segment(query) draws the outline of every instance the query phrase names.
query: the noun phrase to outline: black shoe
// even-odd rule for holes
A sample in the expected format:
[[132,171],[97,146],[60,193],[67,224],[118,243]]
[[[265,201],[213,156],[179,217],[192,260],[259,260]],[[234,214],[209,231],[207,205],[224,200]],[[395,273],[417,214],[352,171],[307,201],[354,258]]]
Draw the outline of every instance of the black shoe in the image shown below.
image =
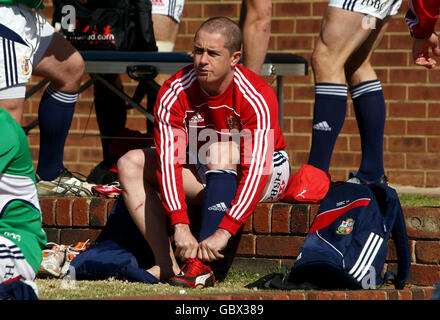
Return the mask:
[[103,162],[101,162],[92,170],[87,178],[87,183],[92,183],[98,185],[106,185],[118,180],[117,169],[113,166],[109,166]]
[[368,181],[356,175],[355,173],[351,172],[350,171],[349,178],[346,182],[360,184],[370,184],[377,183],[382,184],[388,186],[388,180],[387,176],[383,175],[382,174],[381,178],[376,181]]

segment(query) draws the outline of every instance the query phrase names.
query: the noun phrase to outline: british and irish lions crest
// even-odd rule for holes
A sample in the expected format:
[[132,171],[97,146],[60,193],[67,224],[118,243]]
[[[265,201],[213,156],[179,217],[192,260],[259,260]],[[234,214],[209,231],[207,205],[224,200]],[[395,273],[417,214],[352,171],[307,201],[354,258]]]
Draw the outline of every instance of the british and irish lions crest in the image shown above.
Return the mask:
[[342,235],[347,235],[351,233],[353,229],[354,224],[354,220],[350,218],[349,219],[342,221],[342,222],[339,226],[336,231],[337,234]]
[[29,57],[25,56],[22,58],[21,67],[21,71],[24,76],[26,76],[30,74],[32,70],[31,62],[30,61]]

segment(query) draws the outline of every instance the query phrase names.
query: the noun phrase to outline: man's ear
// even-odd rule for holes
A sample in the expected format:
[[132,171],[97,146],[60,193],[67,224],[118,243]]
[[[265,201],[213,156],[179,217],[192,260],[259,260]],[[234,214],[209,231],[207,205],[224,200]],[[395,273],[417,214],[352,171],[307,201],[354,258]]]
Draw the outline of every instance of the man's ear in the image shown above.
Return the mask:
[[242,56],[242,52],[240,51],[236,51],[232,54],[231,65],[233,67],[235,67],[236,64],[239,63],[240,60]]

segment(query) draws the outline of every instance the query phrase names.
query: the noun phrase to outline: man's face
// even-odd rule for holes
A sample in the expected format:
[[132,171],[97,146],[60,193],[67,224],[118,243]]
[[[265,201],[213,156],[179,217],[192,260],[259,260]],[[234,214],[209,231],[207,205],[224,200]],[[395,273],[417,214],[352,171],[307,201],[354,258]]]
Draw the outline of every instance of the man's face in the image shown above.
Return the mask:
[[241,55],[239,52],[238,60],[235,54],[231,54],[227,48],[225,48],[225,40],[224,36],[218,33],[210,33],[200,30],[194,42],[194,66],[197,77],[202,87],[212,93],[220,89],[220,92],[226,88],[221,89],[227,81],[227,86],[232,78],[234,67]]

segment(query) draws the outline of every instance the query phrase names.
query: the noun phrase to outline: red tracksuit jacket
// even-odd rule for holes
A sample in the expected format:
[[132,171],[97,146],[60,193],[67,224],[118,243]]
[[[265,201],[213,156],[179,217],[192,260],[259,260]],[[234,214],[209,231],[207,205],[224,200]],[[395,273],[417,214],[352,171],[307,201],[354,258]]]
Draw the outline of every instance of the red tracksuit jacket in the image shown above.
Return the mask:
[[286,144],[282,136],[278,120],[278,103],[273,89],[261,78],[251,71],[239,65],[235,69],[233,80],[227,89],[218,96],[212,97],[206,94],[197,80],[193,64],[182,69],[165,82],[159,92],[155,107],[155,144],[158,155],[157,176],[161,191],[162,202],[173,226],[178,223],[189,223],[182,178],[182,166],[186,160],[186,152],[189,148],[192,153],[198,152],[205,142],[203,138],[196,139],[194,133],[209,128],[219,138],[229,136],[234,128],[238,132],[249,132],[248,139],[240,139],[240,169],[242,176],[234,199],[219,227],[227,230],[234,235],[248,219],[259,201],[268,179],[267,165],[271,164],[273,152],[284,148]]

